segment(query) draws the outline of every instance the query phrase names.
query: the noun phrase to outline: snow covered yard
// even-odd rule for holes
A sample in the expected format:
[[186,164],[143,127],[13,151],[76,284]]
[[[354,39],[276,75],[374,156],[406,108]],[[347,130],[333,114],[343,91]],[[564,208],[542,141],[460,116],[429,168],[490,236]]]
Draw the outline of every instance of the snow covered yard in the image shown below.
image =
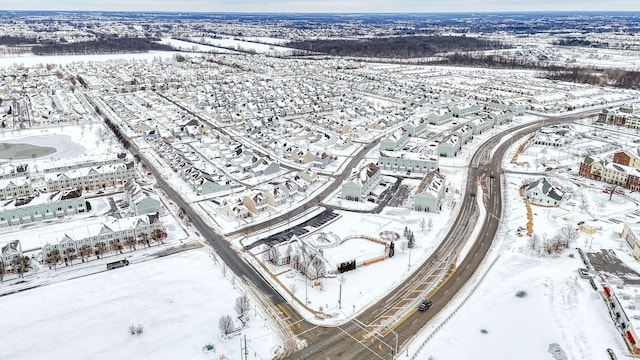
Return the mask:
[[[218,359],[222,354],[228,359],[240,359],[239,337],[223,340],[217,322],[222,315],[231,315],[236,326],[240,325],[233,307],[241,292],[226,279],[204,250],[192,250],[110,271],[54,284],[6,296],[0,297],[0,308],[13,310],[3,312],[2,320],[4,331],[0,358],[5,359],[179,359]],[[256,311],[252,302],[248,327],[240,332],[247,337],[247,343],[251,359],[270,359],[278,345],[274,333],[261,313]],[[143,334],[129,335],[129,325],[143,326]],[[203,353],[202,347],[212,343],[216,352]]]
[[[505,251],[471,298],[433,338],[420,354],[426,358],[433,355],[437,360],[472,359],[521,359],[526,360],[553,359],[548,350],[551,343],[558,343],[569,359],[598,360],[607,358],[606,348],[612,348],[619,355],[628,353],[623,340],[615,329],[600,295],[592,289],[588,281],[577,277],[576,268],[583,266],[577,251],[568,251],[554,258],[535,257],[523,253],[517,242],[522,243],[526,241],[520,238],[512,243],[515,249]],[[516,297],[517,291],[526,291],[526,297]],[[424,333],[431,334],[433,326]]]

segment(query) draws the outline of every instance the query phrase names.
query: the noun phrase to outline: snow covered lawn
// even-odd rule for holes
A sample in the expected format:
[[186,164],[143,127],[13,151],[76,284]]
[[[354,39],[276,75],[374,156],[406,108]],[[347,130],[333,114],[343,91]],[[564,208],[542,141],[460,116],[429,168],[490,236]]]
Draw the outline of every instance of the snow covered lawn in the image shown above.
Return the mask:
[[[240,359],[239,337],[222,340],[217,322],[222,315],[230,315],[238,326],[234,309],[235,299],[241,295],[222,274],[220,270],[203,250],[194,250],[89,276],[0,297],[0,308],[5,309],[2,316],[3,338],[0,359],[210,359],[225,355],[227,359]],[[255,353],[265,358],[271,358],[278,342],[265,320],[252,309],[247,329],[243,330],[251,355]],[[128,329],[131,324],[144,326],[142,335],[130,335]],[[214,344],[215,353],[203,353],[202,348],[208,344]]]
[[[420,354],[426,358],[433,355],[437,360],[470,359],[515,359],[528,360],[553,359],[548,350],[550,344],[558,343],[570,359],[595,360],[607,358],[606,348],[613,348],[618,355],[627,353],[621,336],[617,333],[599,293],[593,290],[588,281],[577,277],[576,268],[583,266],[577,251],[566,252],[557,258],[537,258],[522,254],[518,250],[503,254],[479,288],[470,299],[434,337]],[[517,291],[525,291],[527,295],[521,298],[516,296]],[[574,253],[574,258],[569,258],[568,253]],[[425,333],[432,332],[433,327]]]

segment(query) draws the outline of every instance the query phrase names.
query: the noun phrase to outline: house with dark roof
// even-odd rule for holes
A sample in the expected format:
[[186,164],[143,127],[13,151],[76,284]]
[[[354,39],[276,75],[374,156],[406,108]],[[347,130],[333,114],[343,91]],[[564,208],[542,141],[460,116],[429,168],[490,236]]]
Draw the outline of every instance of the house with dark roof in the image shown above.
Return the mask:
[[558,206],[562,201],[564,194],[563,192],[552,185],[546,177],[542,177],[528,186],[524,191],[524,199],[533,204],[551,206]]

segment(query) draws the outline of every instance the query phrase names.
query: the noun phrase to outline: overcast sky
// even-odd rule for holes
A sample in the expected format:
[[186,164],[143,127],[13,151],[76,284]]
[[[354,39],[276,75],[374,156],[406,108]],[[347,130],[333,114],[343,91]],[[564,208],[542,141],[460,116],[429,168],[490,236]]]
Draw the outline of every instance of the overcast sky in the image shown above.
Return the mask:
[[0,10],[92,10],[115,11],[178,11],[201,12],[458,12],[481,11],[527,11],[550,10],[583,10],[640,11],[640,0],[206,0],[38,0],[0,0]]

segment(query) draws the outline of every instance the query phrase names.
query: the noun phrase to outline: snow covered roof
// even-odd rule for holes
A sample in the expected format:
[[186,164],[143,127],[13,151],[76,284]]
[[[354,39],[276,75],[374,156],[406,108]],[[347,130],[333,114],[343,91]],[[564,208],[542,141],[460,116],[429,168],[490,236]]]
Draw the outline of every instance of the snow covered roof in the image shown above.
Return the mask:
[[563,196],[563,192],[555,188],[549,181],[546,177],[542,177],[527,187],[526,192],[537,190],[541,193],[553,199],[558,201],[562,200]]

